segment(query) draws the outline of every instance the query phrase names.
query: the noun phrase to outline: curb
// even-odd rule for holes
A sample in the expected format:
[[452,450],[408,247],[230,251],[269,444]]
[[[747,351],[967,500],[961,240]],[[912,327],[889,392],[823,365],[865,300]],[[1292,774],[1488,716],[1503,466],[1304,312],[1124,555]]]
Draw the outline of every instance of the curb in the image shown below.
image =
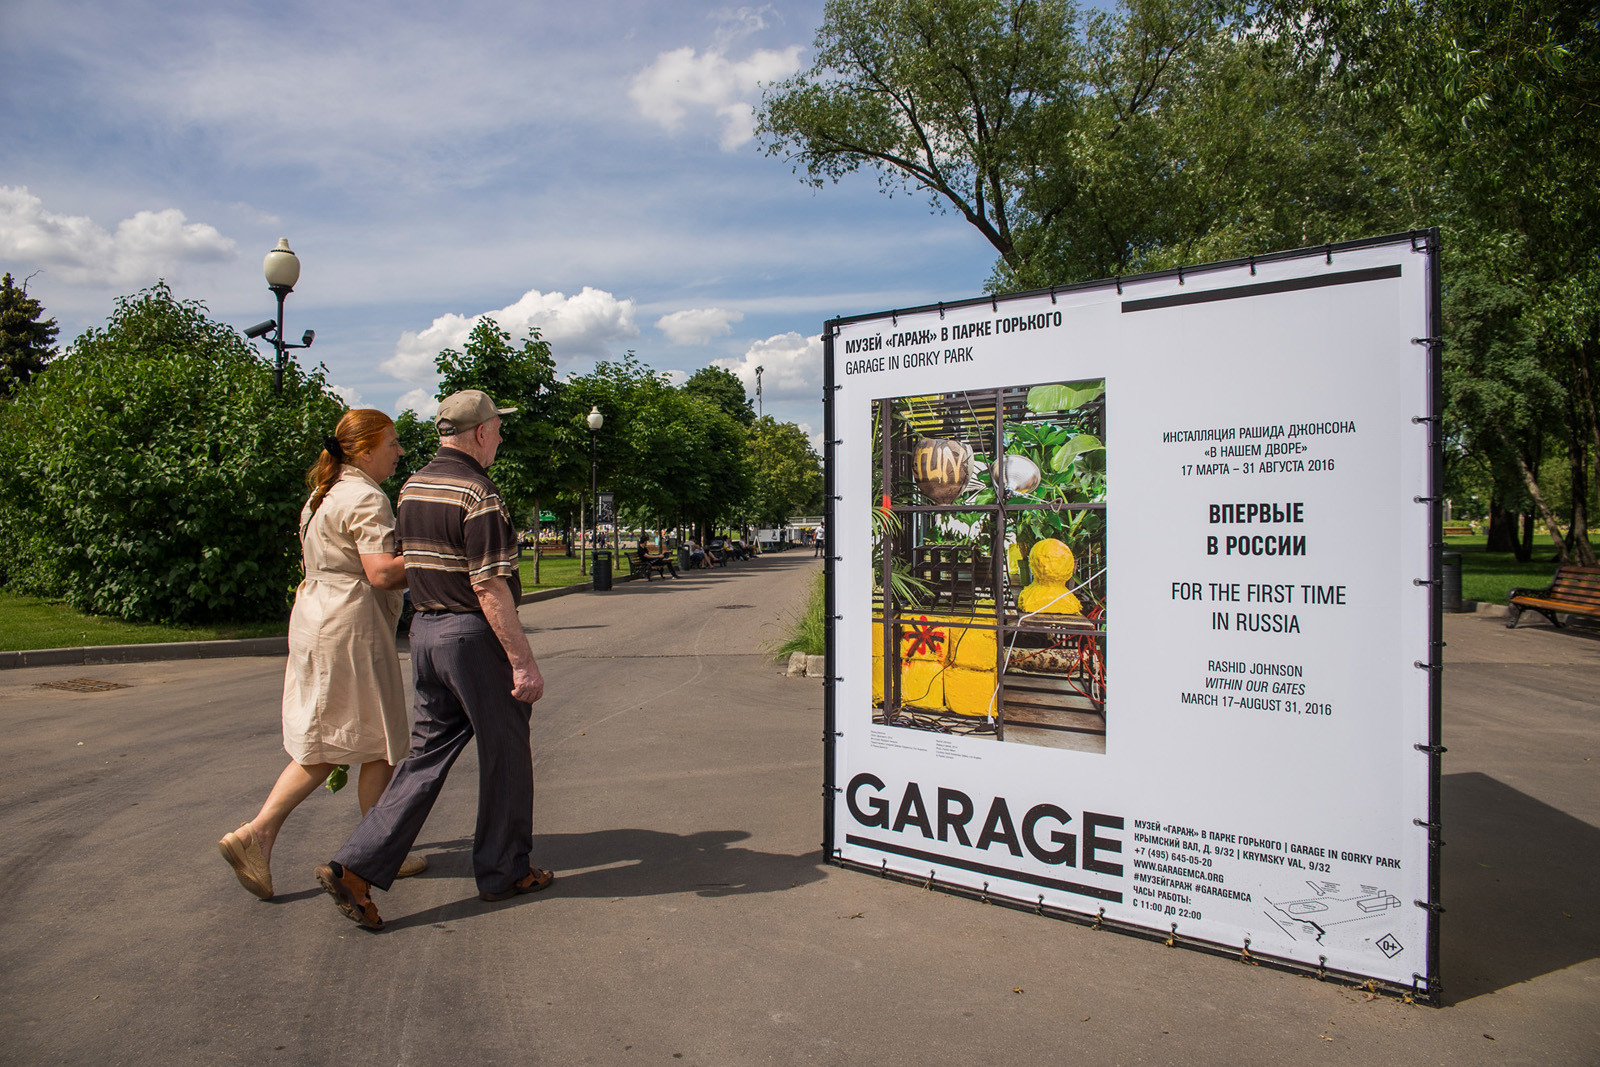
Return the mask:
[[287,636],[265,638],[80,647],[0,652],[0,670],[44,666],[143,662],[254,656],[287,655]]
[[[258,656],[286,656],[288,652],[287,636],[261,638],[117,645],[10,651],[0,651],[0,670],[50,666],[148,662]],[[525,605],[590,589],[590,582],[535,592],[524,596],[521,603]]]

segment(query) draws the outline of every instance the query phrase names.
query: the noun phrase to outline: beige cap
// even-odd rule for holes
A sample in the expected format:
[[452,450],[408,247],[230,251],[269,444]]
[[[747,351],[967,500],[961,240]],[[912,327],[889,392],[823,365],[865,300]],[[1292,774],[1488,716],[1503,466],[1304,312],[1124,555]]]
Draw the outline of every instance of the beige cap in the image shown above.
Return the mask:
[[456,392],[445,398],[440,404],[435,420],[436,427],[441,436],[450,436],[473,429],[497,416],[515,413],[518,409],[514,407],[497,407],[489,396],[481,390],[469,389]]

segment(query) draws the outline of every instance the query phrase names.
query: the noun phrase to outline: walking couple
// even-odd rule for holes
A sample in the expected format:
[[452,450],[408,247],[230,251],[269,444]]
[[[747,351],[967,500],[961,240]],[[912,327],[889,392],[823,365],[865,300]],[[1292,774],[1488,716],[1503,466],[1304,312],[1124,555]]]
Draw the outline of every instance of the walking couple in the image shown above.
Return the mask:
[[[468,389],[445,398],[435,419],[441,445],[435,458],[404,483],[396,519],[378,483],[392,475],[403,452],[391,419],[373,409],[346,412],[308,476],[312,490],[299,524],[306,578],[298,588],[291,618],[283,703],[284,746],[291,758],[256,817],[223,837],[218,847],[243,886],[264,900],[273,895],[270,855],[284,820],[340,765],[361,765],[357,790],[363,817],[348,841],[314,874],[342,913],[368,930],[384,927],[370,891],[427,867],[422,858],[408,855],[455,760],[475,737],[479,763],[479,806],[472,861],[480,898],[490,902],[544,889],[555,875],[531,864],[533,783],[530,735],[531,705],[543,696],[544,681],[517,616],[519,548],[508,509],[487,472],[501,443],[501,419],[517,409],[497,407],[484,392]],[[406,585],[417,610],[409,632],[416,701],[409,748],[395,629]]]

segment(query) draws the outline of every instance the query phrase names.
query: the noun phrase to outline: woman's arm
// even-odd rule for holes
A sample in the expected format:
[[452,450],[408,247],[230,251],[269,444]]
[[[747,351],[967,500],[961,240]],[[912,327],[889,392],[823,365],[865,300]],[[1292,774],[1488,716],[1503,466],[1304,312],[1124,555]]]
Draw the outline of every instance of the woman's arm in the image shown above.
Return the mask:
[[360,557],[363,569],[369,582],[376,588],[388,590],[398,590],[407,587],[404,556],[400,554],[378,553],[361,553]]

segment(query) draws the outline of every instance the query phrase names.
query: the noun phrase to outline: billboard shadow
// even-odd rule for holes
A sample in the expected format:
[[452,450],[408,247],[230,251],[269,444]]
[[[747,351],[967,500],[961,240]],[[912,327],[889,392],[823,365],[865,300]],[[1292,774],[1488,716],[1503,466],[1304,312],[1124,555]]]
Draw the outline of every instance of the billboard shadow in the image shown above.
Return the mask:
[[1441,920],[1441,976],[1446,1002],[1454,1005],[1600,956],[1600,914],[1594,906],[1595,887],[1600,885],[1600,830],[1480,772],[1443,775],[1442,792],[1444,840],[1441,894],[1446,911]]

